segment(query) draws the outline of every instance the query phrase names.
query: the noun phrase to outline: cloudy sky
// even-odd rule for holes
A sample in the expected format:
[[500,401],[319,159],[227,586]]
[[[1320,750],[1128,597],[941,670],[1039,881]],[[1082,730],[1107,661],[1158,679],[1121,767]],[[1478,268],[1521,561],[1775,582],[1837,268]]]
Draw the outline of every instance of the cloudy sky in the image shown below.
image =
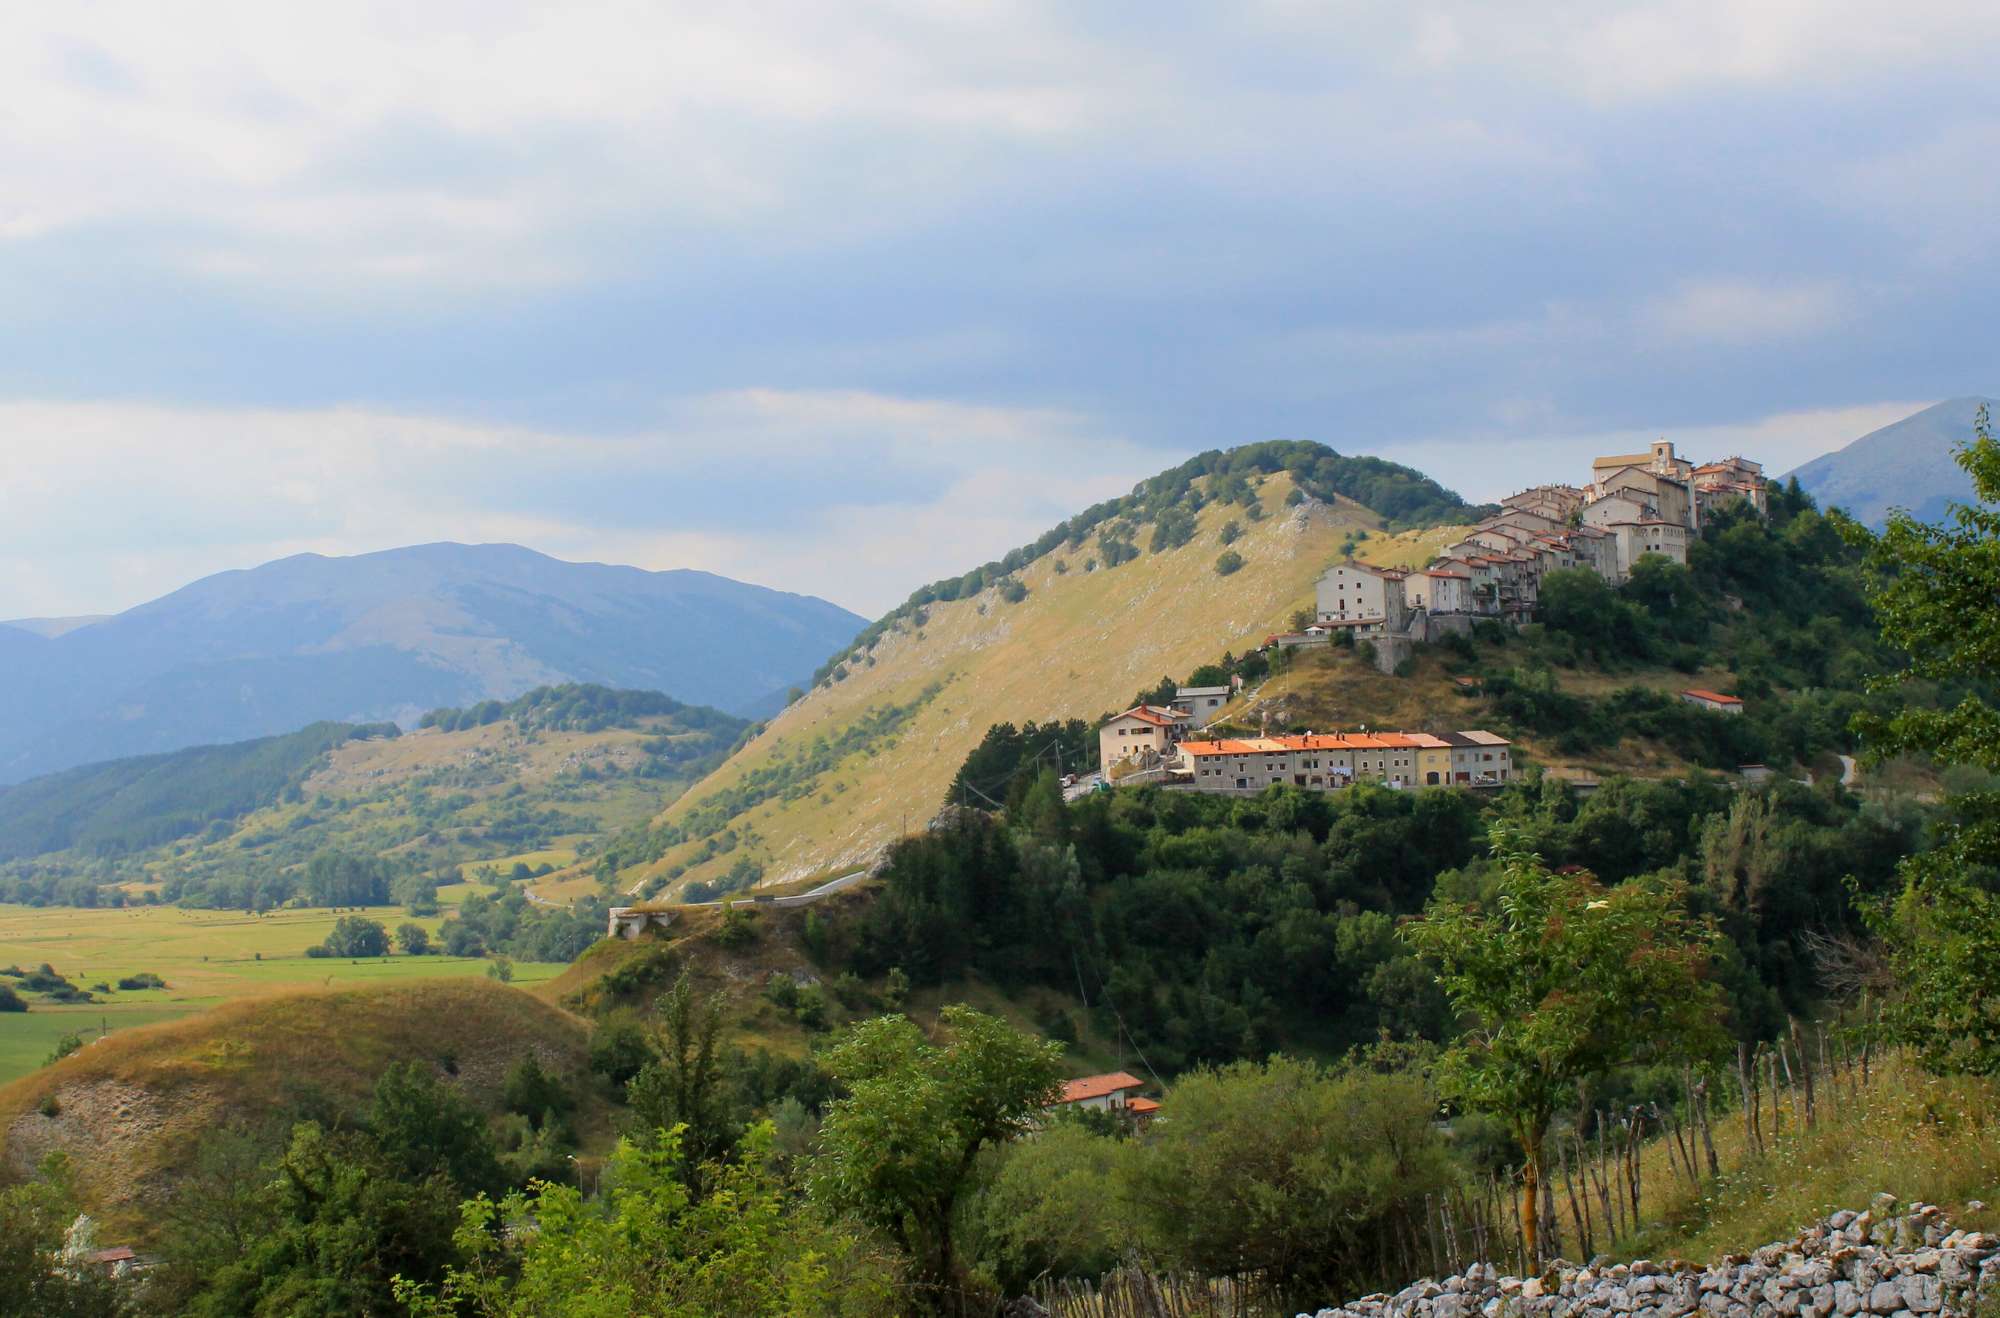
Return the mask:
[[307,550],[337,554],[437,539],[517,541],[566,557],[707,568],[878,612],[923,580],[993,556],[1081,506],[1200,449],[1283,436],[1410,461],[1476,498],[1567,473],[1600,445],[1665,434],[1700,452],[1746,449],[1779,471],[1943,396],[1992,391],[2000,202],[2000,8],[1986,0],[1613,0],[1176,4],[809,3],[79,3],[0,6],[0,617],[118,610],[211,571]]

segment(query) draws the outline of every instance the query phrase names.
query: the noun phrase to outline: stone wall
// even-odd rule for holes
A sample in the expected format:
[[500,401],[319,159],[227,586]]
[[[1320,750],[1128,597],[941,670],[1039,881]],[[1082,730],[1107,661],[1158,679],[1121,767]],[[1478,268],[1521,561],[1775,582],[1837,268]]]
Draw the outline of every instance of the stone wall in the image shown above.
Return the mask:
[[1893,1197],[1880,1194],[1867,1212],[1840,1212],[1793,1238],[1706,1268],[1684,1262],[1614,1264],[1602,1259],[1585,1268],[1557,1262],[1540,1278],[1501,1277],[1491,1263],[1472,1264],[1463,1275],[1415,1284],[1394,1295],[1373,1295],[1317,1314],[1315,1318],[1500,1318],[1504,1315],[1550,1315],[1554,1318],[1606,1315],[1640,1315],[1644,1318],[1745,1318],[1766,1314],[1798,1318],[1973,1314],[1979,1296],[1990,1313],[2000,1301],[2000,1236],[1954,1230],[1941,1210],[1921,1203],[1902,1213]]

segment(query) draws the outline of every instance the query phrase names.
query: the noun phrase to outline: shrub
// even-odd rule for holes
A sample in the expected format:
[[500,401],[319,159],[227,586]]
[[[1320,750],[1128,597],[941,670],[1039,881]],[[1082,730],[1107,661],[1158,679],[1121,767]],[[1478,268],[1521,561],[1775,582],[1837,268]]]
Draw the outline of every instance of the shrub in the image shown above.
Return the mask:
[[997,587],[1000,597],[1007,603],[1016,604],[1025,600],[1029,593],[1028,588],[1020,581],[1010,577],[1001,581]]
[[134,975],[120,978],[117,982],[117,989],[124,991],[133,991],[151,989],[163,989],[167,987],[165,982],[159,975],[149,972],[141,972]]
[[1229,519],[1220,529],[1219,538],[1221,544],[1227,546],[1239,539],[1242,533],[1240,523],[1233,519]]
[[81,1049],[84,1041],[79,1033],[71,1032],[63,1035],[58,1039],[51,1054],[45,1059],[44,1065],[51,1065],[73,1054]]
[[25,1012],[29,1009],[26,1001],[10,986],[0,985],[0,1012]]
[[380,923],[358,915],[348,915],[340,918],[326,937],[324,944],[327,955],[348,958],[371,957],[386,955],[389,949],[389,938],[385,927]]
[[738,907],[730,907],[725,910],[722,922],[714,937],[718,945],[730,950],[740,950],[754,944],[758,937],[753,916],[749,911]]
[[1244,558],[1234,550],[1227,550],[1218,557],[1215,563],[1215,570],[1218,575],[1225,576],[1231,575],[1241,569],[1244,564]]

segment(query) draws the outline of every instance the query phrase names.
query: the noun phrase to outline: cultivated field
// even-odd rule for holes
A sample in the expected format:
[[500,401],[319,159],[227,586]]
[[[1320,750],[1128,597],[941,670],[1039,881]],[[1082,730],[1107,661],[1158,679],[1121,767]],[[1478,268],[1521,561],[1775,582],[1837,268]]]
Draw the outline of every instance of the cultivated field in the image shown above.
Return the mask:
[[[359,986],[400,981],[486,975],[490,960],[436,956],[364,959],[307,958],[304,949],[322,941],[339,915],[325,909],[272,912],[261,917],[226,911],[189,911],[171,907],[131,907],[120,909],[38,908],[0,904],[0,966],[30,970],[45,962],[79,987],[114,986],[91,1004],[55,1005],[29,994],[29,1013],[0,1013],[0,1085],[38,1068],[64,1033],[75,1032],[86,1036],[176,1018],[224,1002],[285,989]],[[514,963],[514,983],[527,986],[553,977],[564,968],[557,963]],[[166,980],[165,989],[117,991],[118,978],[150,971]],[[398,906],[360,909],[391,931],[411,918]],[[448,908],[469,889],[448,887],[439,893]],[[435,933],[440,916],[412,921]]]

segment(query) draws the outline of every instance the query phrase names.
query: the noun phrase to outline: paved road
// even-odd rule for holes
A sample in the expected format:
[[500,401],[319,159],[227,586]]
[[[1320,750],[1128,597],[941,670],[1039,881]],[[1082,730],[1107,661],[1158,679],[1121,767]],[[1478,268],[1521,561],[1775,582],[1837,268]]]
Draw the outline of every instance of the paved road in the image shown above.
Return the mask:
[[804,893],[769,897],[761,901],[753,897],[737,896],[702,902],[676,903],[688,907],[754,906],[781,902],[789,906],[809,904],[852,886],[868,876],[869,869],[864,867],[836,877]]

